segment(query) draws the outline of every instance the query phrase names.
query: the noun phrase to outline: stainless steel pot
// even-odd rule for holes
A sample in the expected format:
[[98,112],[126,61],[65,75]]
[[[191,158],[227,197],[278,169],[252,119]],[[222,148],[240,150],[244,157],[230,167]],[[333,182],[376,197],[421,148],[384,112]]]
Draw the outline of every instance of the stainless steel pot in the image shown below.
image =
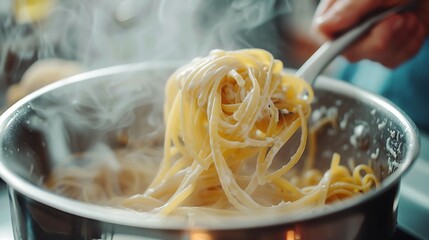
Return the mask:
[[[127,65],[103,69],[78,75],[50,85],[28,96],[7,110],[0,118],[0,176],[8,183],[15,239],[211,239],[390,239],[395,231],[398,201],[398,193],[400,178],[417,156],[419,149],[418,133],[414,124],[403,112],[384,99],[337,80],[321,76],[315,84],[316,96],[312,119],[324,114],[338,114],[338,126],[325,128],[318,133],[317,167],[323,169],[329,166],[331,156],[334,151],[341,154],[344,163],[352,158],[356,163],[370,161],[382,181],[381,186],[367,194],[331,206],[324,209],[291,216],[268,215],[226,219],[213,223],[205,221],[191,223],[172,218],[151,219],[144,215],[125,210],[107,208],[72,200],[45,190],[41,185],[44,178],[58,161],[67,155],[61,149],[65,146],[71,149],[71,153],[84,151],[98,142],[103,142],[115,147],[120,147],[115,137],[120,132],[133,131],[139,133],[139,124],[148,124],[147,113],[161,108],[163,92],[162,84],[178,64],[165,62]],[[279,157],[285,157],[289,154],[286,148]],[[105,122],[99,115],[109,116]],[[161,121],[156,123],[153,128],[161,126]],[[81,116],[78,123],[73,116]],[[127,99],[125,106],[122,100]],[[132,105],[130,109],[124,107]]]

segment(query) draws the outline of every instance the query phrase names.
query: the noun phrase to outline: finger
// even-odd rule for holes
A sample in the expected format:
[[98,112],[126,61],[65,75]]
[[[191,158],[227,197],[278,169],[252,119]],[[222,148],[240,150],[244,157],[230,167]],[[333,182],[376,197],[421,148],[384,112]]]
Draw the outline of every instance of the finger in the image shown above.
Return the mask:
[[318,35],[324,36],[326,38],[333,38],[336,34],[345,30],[355,25],[369,14],[377,10],[391,7],[409,2],[409,0],[358,0],[360,1],[352,0],[338,0],[336,1],[330,1],[323,4],[315,16],[313,23],[313,31]]
[[395,68],[399,66],[399,65],[415,56],[419,51],[424,42],[426,33],[425,32],[425,28],[423,24],[417,22],[417,26],[409,32],[404,33],[402,38],[402,42],[398,42],[396,50],[398,51],[392,51],[393,54],[387,56],[382,60],[378,62],[382,63],[385,66],[389,68]]
[[382,63],[385,67],[393,68],[397,66],[401,63],[405,61],[416,53],[413,48],[416,44],[416,35],[418,31],[419,25],[417,18],[412,14],[407,14],[403,16],[405,20],[401,31],[398,31],[393,34],[393,39],[390,40],[386,47],[384,52],[374,56],[369,59]]
[[311,34],[317,41],[321,42],[325,41],[329,38],[328,37],[324,32],[319,29],[319,25],[317,21],[315,20],[317,19],[328,11],[333,5],[338,0],[322,0],[319,4],[317,8],[313,17],[311,28]]
[[343,31],[351,27],[360,21],[367,13],[371,12],[380,7],[382,1],[378,0],[361,0],[357,1],[353,0],[338,0],[327,10],[322,14],[314,19],[314,24],[320,33],[328,38],[332,38],[336,33]]
[[365,58],[379,62],[384,65],[391,68],[395,67],[416,54],[423,42],[425,34],[425,28],[418,20],[414,14],[408,13],[406,14],[392,16],[381,23],[374,28],[367,37],[361,39],[350,48],[344,55],[350,61],[354,62]]
[[316,10],[314,15],[314,19],[326,13],[326,11],[328,11],[337,0],[322,0],[319,4]]
[[365,58],[376,58],[376,56],[384,53],[388,48],[389,44],[392,44],[392,40],[395,34],[397,34],[401,32],[406,20],[404,16],[400,15],[393,15],[372,28],[368,34],[358,40],[350,47],[345,51],[344,56],[350,61],[355,62],[361,60]]

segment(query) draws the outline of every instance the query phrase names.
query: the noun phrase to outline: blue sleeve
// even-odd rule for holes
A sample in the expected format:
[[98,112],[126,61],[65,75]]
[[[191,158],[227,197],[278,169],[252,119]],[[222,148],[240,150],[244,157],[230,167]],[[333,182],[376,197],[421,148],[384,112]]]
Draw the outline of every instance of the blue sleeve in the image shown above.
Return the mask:
[[426,40],[422,48],[415,57],[393,70],[386,69],[380,65],[373,62],[365,61],[355,64],[349,64],[341,71],[338,77],[367,90],[380,94],[389,99],[409,115],[420,129],[429,132],[429,39]]
[[383,95],[391,100],[406,112],[416,123],[419,127],[429,132],[429,39],[427,39],[423,47],[416,57],[412,59],[393,71],[381,95]]

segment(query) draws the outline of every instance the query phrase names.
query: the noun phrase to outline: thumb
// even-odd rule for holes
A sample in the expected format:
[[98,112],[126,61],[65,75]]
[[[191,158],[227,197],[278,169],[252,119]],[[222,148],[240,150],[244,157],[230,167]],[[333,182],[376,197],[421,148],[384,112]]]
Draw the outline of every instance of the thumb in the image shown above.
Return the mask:
[[315,15],[314,23],[315,31],[320,35],[326,38],[333,38],[337,34],[355,25],[356,24],[369,13],[373,12],[376,9],[378,9],[383,1],[371,0],[339,0],[329,6],[325,11],[320,11],[319,15]]

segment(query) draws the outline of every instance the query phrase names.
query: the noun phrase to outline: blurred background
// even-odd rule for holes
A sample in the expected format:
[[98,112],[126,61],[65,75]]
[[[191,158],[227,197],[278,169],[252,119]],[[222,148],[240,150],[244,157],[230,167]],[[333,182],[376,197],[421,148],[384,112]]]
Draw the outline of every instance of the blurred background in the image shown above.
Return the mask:
[[119,64],[144,61],[167,60],[182,60],[187,61],[195,57],[207,55],[210,50],[218,48],[227,50],[250,47],[254,47],[267,49],[284,62],[287,67],[298,67],[315,49],[317,45],[308,34],[310,23],[317,1],[310,0],[302,1],[277,0],[259,1],[249,0],[227,1],[201,1],[197,0],[167,1],[110,0],[106,1],[84,0],[69,1],[61,0],[3,0],[0,4],[0,76],[3,89],[19,82],[28,68],[39,59],[59,59],[72,60],[87,70]]
[[[270,51],[277,58],[282,60],[287,68],[298,68],[320,45],[310,34],[310,26],[314,12],[318,4],[318,0],[231,0],[184,0],[180,1],[152,0],[106,0],[102,1],[90,0],[0,0],[0,105],[3,110],[24,95],[46,84],[80,72],[103,67],[136,62],[171,60],[188,61],[195,57],[207,55],[210,50],[215,49],[263,48]],[[428,141],[425,131],[422,127],[422,153],[417,162],[406,176],[402,185],[399,218],[400,236],[419,238],[429,238],[429,230],[423,226],[429,221],[429,189],[424,186],[429,169]],[[0,239],[12,239],[12,232],[7,203],[7,193],[5,184],[0,182]],[[339,56],[328,68],[324,74],[337,77],[343,68],[349,64]],[[364,62],[376,71],[366,73],[368,78],[377,78],[390,72],[374,62]],[[383,80],[376,80],[359,86],[377,93],[384,84]]]

